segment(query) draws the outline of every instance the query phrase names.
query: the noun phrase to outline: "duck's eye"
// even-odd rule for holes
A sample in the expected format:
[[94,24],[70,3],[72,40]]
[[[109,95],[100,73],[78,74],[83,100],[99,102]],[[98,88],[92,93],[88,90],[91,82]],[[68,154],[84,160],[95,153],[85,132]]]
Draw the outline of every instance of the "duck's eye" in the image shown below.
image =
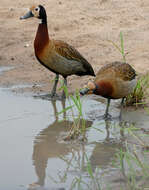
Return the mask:
[[38,11],[39,9],[40,8],[35,8],[35,11]]

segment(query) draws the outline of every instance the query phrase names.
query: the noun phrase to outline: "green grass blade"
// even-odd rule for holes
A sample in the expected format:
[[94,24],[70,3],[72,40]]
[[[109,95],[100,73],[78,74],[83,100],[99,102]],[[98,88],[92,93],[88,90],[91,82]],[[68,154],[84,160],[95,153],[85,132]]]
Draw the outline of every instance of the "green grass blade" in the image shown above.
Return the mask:
[[123,36],[122,32],[120,32],[120,36],[121,46],[121,52],[124,62],[126,62],[124,48],[124,43]]
[[91,165],[87,156],[88,155],[85,155],[87,162],[87,171],[91,178],[94,179],[94,177]]
[[59,115],[73,108],[74,106],[75,105],[70,105],[72,106],[69,106],[66,108],[57,113]]

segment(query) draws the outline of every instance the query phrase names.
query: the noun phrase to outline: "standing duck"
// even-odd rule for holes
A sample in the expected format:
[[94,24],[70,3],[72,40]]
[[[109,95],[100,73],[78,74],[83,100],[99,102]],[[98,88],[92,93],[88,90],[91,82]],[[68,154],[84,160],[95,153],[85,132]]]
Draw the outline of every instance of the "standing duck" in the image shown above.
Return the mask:
[[[83,94],[91,93],[102,96],[102,97],[107,98],[107,105],[106,110],[104,116],[104,118],[109,118],[111,117],[108,113],[110,102],[111,99],[118,99],[122,98],[121,107],[122,107],[124,100],[124,98],[130,94],[134,89],[136,85],[137,81],[136,78],[136,74],[135,70],[128,64],[126,63],[116,62],[112,62],[114,63],[107,64],[107,65],[102,67],[98,72],[94,81],[94,82],[89,81],[87,85],[84,89],[80,90],[80,94],[85,95]],[[120,118],[121,116],[121,111],[120,113]]]
[[[51,97],[54,97],[56,94],[56,89],[59,78],[59,75],[62,75],[64,79],[64,83],[67,87],[67,77],[71,75],[76,75],[80,76],[87,75],[96,76],[92,67],[88,62],[75,48],[64,42],[59,40],[50,39],[48,32],[47,21],[47,17],[45,8],[41,5],[37,5],[39,6],[32,6],[29,11],[29,12],[24,15],[24,16],[20,17],[20,19],[25,19],[33,17],[40,19],[40,21],[34,42],[34,45],[35,55],[38,61],[44,66],[48,69],[56,74],[55,81],[51,94]],[[65,97],[64,90],[62,95],[63,99]]]

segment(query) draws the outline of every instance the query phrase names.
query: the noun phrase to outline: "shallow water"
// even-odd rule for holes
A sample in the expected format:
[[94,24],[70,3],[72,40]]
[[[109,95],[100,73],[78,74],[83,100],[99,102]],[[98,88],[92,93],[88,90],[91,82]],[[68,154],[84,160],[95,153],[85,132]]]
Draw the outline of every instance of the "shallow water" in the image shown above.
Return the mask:
[[[120,123],[117,119],[112,121],[106,121],[101,119],[105,109],[105,104],[103,99],[96,100],[94,96],[84,97],[83,100],[83,104],[84,116],[88,127],[87,132],[87,142],[82,142],[78,140],[68,142],[63,140],[72,124],[72,119],[70,111],[65,114],[57,115],[56,113],[69,105],[68,100],[66,102],[56,101],[51,102],[47,98],[26,96],[16,95],[12,94],[7,88],[3,89],[0,89],[0,103],[1,107],[0,112],[0,151],[0,177],[1,175],[0,186],[0,190],[24,190],[28,189],[41,190],[65,189],[70,190],[73,180],[81,176],[83,181],[90,184],[90,179],[86,170],[88,157],[91,164],[93,172],[96,173],[97,168],[99,168],[99,174],[105,174],[105,179],[107,180],[109,176],[117,175],[117,169],[112,166],[112,162],[115,154],[120,148],[123,148],[123,134],[119,127],[115,127]],[[139,126],[148,127],[149,121],[149,117],[145,114],[135,111],[130,112],[123,110],[123,120],[134,123],[136,127]],[[110,111],[114,117],[119,115],[119,109],[115,107],[113,102],[111,106]],[[77,114],[77,110],[73,109],[76,116]]]
[[6,71],[8,71],[14,68],[15,67],[9,66],[0,66],[0,74],[1,74]]

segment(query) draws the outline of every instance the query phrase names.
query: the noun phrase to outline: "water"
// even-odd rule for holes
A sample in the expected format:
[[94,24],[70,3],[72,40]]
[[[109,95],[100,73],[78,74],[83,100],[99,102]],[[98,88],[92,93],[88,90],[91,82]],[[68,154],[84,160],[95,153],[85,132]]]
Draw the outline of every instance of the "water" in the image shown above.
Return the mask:
[[[87,142],[82,142],[78,140],[68,142],[63,140],[68,133],[68,129],[72,126],[73,120],[69,111],[65,114],[58,115],[56,114],[69,105],[68,100],[66,102],[56,101],[51,102],[46,98],[41,97],[35,98],[30,96],[16,95],[13,94],[5,88],[6,89],[0,89],[0,103],[1,107],[0,112],[0,151],[1,149],[0,158],[0,190],[38,190],[52,190],[61,189],[70,190],[73,180],[81,176],[83,181],[90,184],[90,179],[86,171],[87,165],[87,157],[95,174],[99,167],[98,173],[101,174],[105,173],[106,180],[108,180],[110,176],[118,175],[117,170],[112,164],[115,153],[121,148],[123,148],[123,134],[120,129],[118,120],[106,121],[101,119],[105,109],[105,104],[102,99],[97,100],[90,96],[83,98],[83,108],[86,121],[88,127],[87,132]],[[139,126],[148,127],[149,121],[149,117],[139,111],[124,111],[122,112],[124,120],[134,123],[136,127]],[[118,116],[120,110],[113,105],[112,103],[110,111],[113,116]],[[73,109],[76,116],[77,114],[77,110]]]
[[9,66],[10,67],[6,66],[0,66],[0,74],[1,74],[6,71],[8,71],[14,68],[15,67]]

